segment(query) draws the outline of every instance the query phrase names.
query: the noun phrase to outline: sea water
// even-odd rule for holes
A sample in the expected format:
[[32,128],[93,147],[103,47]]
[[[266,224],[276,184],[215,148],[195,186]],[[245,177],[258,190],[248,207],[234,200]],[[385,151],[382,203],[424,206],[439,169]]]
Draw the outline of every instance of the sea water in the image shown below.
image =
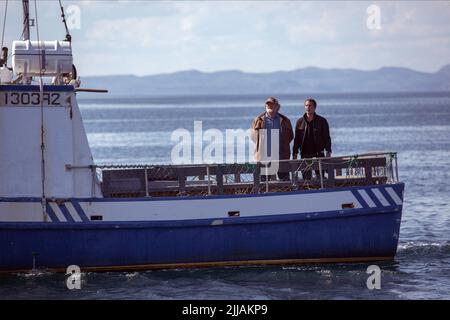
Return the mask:
[[[405,183],[405,196],[398,251],[394,261],[378,264],[381,270],[381,289],[368,290],[366,268],[373,263],[254,267],[232,267],[186,270],[182,269],[136,272],[83,273],[80,290],[68,290],[65,275],[45,272],[0,275],[0,299],[402,299],[450,299],[450,93],[373,93],[369,94],[323,94],[315,96],[318,102],[317,113],[327,118],[331,131],[333,155],[337,156],[375,151],[398,151],[399,178]],[[138,97],[83,99],[79,93],[79,103],[95,162],[99,164],[170,164],[171,150],[177,142],[170,139],[174,130],[182,128],[193,131],[195,121],[202,121],[203,130],[214,128],[223,132],[227,129],[248,129],[254,117],[264,111],[265,96],[252,95],[238,96]],[[303,103],[305,95],[280,95],[281,112],[290,118],[293,125],[304,112]]]

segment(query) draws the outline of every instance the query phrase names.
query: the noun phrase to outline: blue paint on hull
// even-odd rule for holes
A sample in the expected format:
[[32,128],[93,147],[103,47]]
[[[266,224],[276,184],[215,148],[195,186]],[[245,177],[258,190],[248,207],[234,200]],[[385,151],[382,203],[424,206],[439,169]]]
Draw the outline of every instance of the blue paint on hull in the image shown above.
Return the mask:
[[[32,92],[39,92],[40,90],[40,86],[38,85],[1,85],[0,88],[0,92],[7,91]],[[75,91],[75,90],[74,86],[70,85],[44,85],[43,88],[44,92],[70,92]]]
[[[0,223],[0,270],[24,270],[32,268],[35,255],[36,266],[54,269],[64,268],[73,264],[78,265],[82,268],[90,267],[132,266],[158,264],[179,264],[258,260],[381,257],[394,257],[397,247],[402,209],[402,205],[379,208],[348,209],[340,211],[309,214],[304,213],[258,217],[234,217],[221,219],[211,219],[172,221],[53,223]],[[224,224],[217,224],[219,220]]]

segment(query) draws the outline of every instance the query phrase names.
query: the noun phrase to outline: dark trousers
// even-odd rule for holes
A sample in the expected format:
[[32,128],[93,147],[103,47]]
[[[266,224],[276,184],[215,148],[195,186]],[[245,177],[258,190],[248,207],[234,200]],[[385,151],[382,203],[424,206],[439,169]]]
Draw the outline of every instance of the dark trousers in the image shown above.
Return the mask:
[[[302,159],[309,158],[319,157],[323,157],[325,156],[323,152],[318,152],[320,153],[310,154],[302,154],[301,157]],[[310,170],[302,170],[302,175],[304,180],[311,180],[312,176],[312,171]],[[320,170],[314,170],[316,174],[317,177],[320,177],[321,174]],[[325,177],[325,174],[326,170],[322,170],[322,176]]]
[[290,177],[289,172],[278,172],[277,175],[278,175],[278,179],[284,181],[289,181],[290,179]]
[[[289,167],[285,165],[287,164],[280,163],[279,166],[280,166],[277,173],[278,179],[279,180],[284,181],[288,181],[290,180],[290,176]],[[272,181],[276,180],[276,176],[275,174],[271,175],[265,175],[261,174],[260,178],[262,182],[267,181],[265,180]],[[282,166],[284,170],[283,171],[285,172],[281,172],[282,168]]]
[[[290,177],[289,172],[278,172],[277,175],[279,180],[284,181],[289,181],[290,179]],[[266,180],[271,181],[277,180],[275,175],[262,175],[262,173],[260,177],[261,181],[261,182],[265,182]]]

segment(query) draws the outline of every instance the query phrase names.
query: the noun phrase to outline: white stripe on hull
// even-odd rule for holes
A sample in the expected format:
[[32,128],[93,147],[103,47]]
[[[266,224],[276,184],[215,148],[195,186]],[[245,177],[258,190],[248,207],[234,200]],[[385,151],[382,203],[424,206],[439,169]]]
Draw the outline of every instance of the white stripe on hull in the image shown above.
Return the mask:
[[56,203],[49,203],[50,206],[53,210],[56,216],[60,223],[61,222],[67,222],[67,219],[66,219]]
[[372,200],[365,190],[358,190],[359,194],[363,197],[364,201],[368,204],[368,206],[372,208],[376,207],[376,205]]
[[392,187],[387,187],[386,190],[393,200],[397,205],[401,205],[402,203],[402,201]]
[[76,211],[72,204],[70,202],[66,202],[65,205],[70,214],[76,223],[77,222],[82,222],[82,220],[78,213]]
[[43,222],[44,220],[41,203],[37,202],[0,202],[0,222],[14,222],[18,221],[31,222]]
[[371,189],[374,194],[383,206],[389,206],[389,202],[386,199],[382,194],[380,190],[375,188],[373,188]]

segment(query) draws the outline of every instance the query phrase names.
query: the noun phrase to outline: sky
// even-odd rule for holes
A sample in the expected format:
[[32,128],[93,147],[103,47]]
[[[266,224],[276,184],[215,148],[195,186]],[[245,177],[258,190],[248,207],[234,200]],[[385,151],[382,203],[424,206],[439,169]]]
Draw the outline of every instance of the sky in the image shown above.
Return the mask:
[[[423,72],[435,72],[445,65],[450,64],[450,2],[446,1],[108,1],[74,1],[62,0],[73,40],[74,61],[80,75],[113,75],[122,74],[149,75],[195,69],[206,72],[225,70],[236,70],[259,73],[310,67],[373,70],[383,67],[404,67]],[[62,40],[65,35],[58,0],[37,0],[37,23],[41,40]],[[22,33],[22,9],[20,0],[8,0],[4,45],[11,47],[12,40],[19,40]],[[0,18],[3,26],[6,0],[0,0]],[[31,19],[35,18],[35,0],[30,0]],[[31,39],[36,39],[37,27],[31,27]]]

